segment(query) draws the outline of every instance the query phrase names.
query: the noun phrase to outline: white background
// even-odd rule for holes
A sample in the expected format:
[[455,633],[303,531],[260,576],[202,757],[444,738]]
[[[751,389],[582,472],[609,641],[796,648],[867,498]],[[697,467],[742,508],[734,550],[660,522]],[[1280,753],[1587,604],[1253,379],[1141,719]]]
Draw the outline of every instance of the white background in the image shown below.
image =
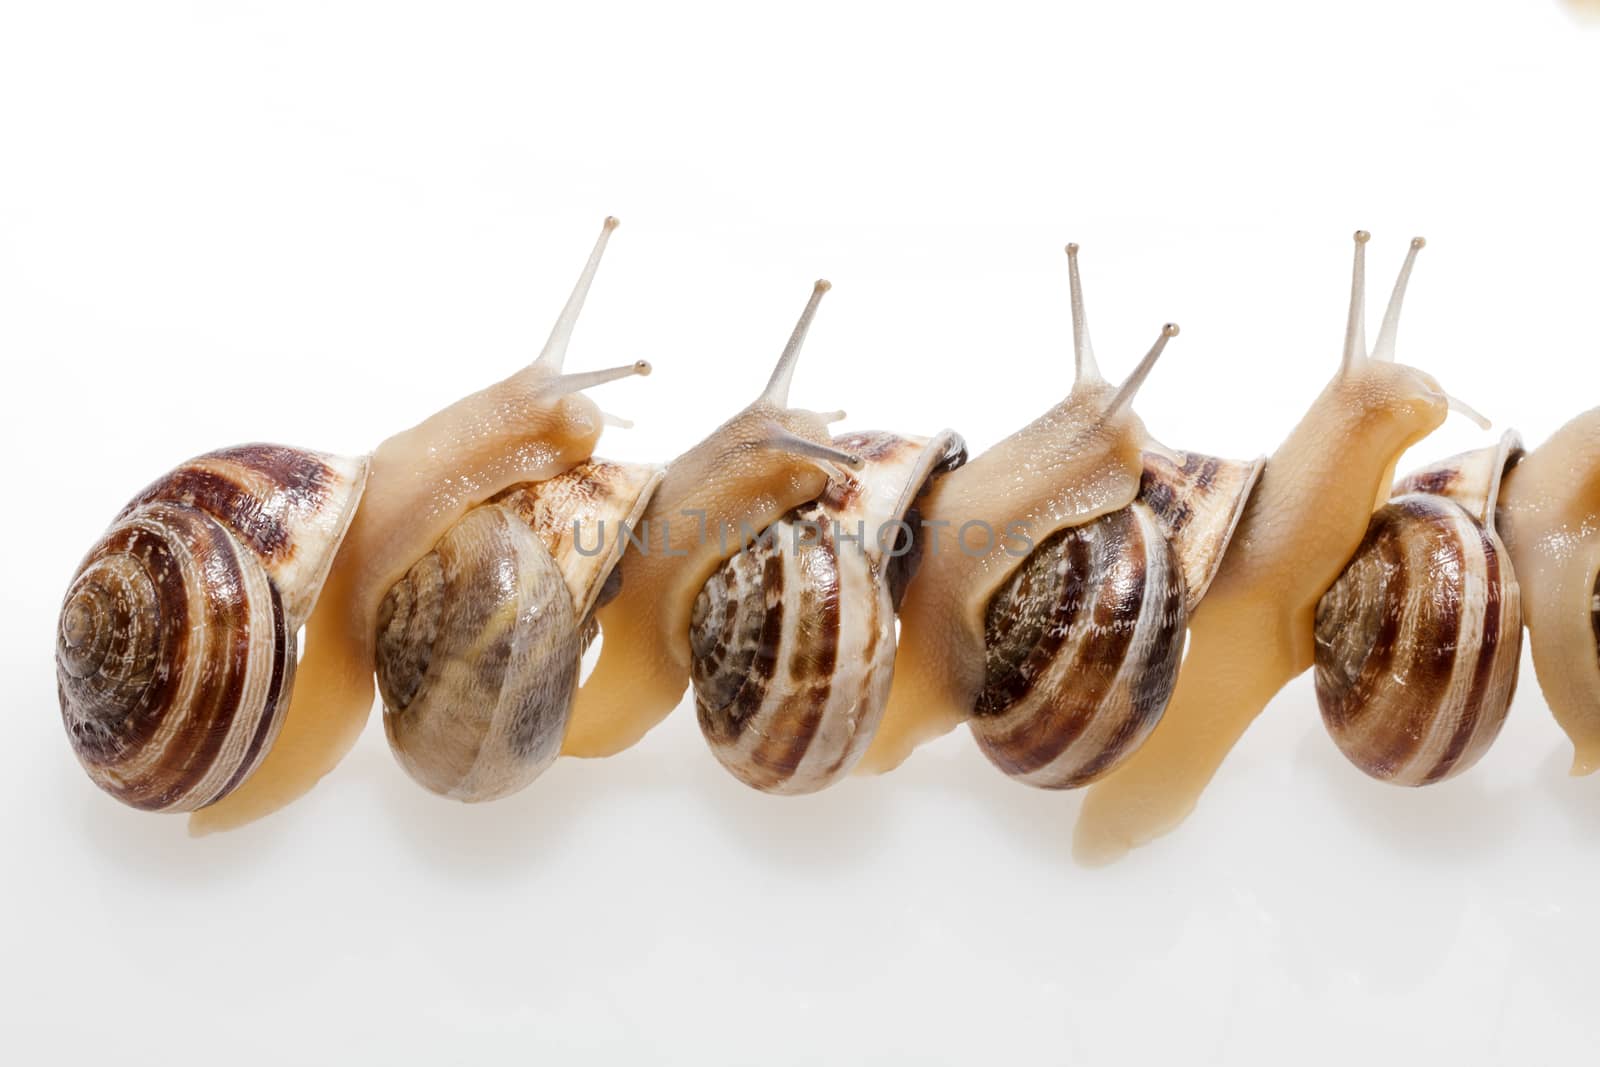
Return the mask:
[[[89,786],[60,733],[51,660],[55,607],[77,559],[127,496],[174,462],[210,447],[260,438],[356,453],[535,354],[604,214],[623,217],[568,362],[578,369],[649,357],[656,376],[607,387],[600,400],[639,426],[606,434],[603,455],[666,460],[756,394],[816,276],[834,280],[795,383],[798,404],[851,411],[850,428],[959,429],[980,449],[1040,412],[1070,384],[1064,241],[1080,241],[1096,344],[1108,375],[1128,369],[1168,318],[1184,327],[1138,403],[1150,429],[1170,444],[1243,457],[1271,450],[1334,369],[1342,333],[1351,229],[1369,227],[1376,303],[1414,232],[1426,235],[1399,355],[1533,442],[1600,398],[1596,187],[1600,41],[1555,0],[1345,2],[792,5],[6,4],[0,17],[0,355],[4,368],[5,729],[0,745],[0,1047],[76,1062],[478,1061],[497,1051],[513,1062],[1194,1062],[1545,1061],[1593,1054],[1600,931],[1600,780],[1576,780],[1529,670],[1501,742],[1470,775],[1421,792],[1374,785],[1342,761],[1318,723],[1308,677],[1281,693],[1180,832],[1106,870],[1083,870],[1069,856],[1078,800],[1007,782],[957,732],[892,774],[800,800],[758,796],[719,770],[683,709],[635,750],[605,762],[564,761],[517,798],[472,809],[424,795],[393,764],[376,722],[338,773],[292,809],[233,835],[190,841],[182,820],[125,811]],[[1440,456],[1490,437],[1455,417],[1412,458]]]

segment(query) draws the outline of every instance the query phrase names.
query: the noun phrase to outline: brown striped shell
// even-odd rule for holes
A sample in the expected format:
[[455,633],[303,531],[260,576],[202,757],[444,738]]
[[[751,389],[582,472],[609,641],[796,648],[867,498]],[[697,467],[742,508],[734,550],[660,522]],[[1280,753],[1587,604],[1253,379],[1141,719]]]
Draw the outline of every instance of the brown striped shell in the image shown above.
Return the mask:
[[398,761],[414,779],[431,791],[465,801],[491,800],[518,791],[538,776],[558,755],[578,679],[580,657],[593,628],[588,622],[626,542],[625,528],[634,525],[661,477],[659,468],[593,459],[547,481],[517,485],[468,512],[390,589],[379,607],[376,646],[377,677],[385,709],[385,730]]
[[272,445],[249,445],[209,453],[182,465],[147,487],[130,503],[80,564],[64,599],[58,626],[56,661],[63,722],[79,760],[95,784],[126,804],[146,810],[193,811],[235,790],[259,764],[277,735],[292,686],[297,632],[309,614],[361,496],[367,462]]
[[1199,455],[1149,450],[1135,503],[1089,522],[1059,531],[1034,548],[988,603],[985,628],[985,676],[969,727],[987,757],[1005,773],[1035,787],[1066,789],[1083,786],[1106,774],[1137,748],[1158,723],[1174,687],[1188,618],[1210,584],[1261,466]]
[[1521,598],[1511,561],[1496,530],[1494,516],[1501,475],[1520,449],[1514,434],[1507,434],[1500,445],[1449,459],[1400,480],[1390,501],[1374,514],[1358,552],[1319,603],[1316,618],[1315,687],[1325,726],[1343,753],[1367,775],[1396,784],[1418,786],[1440,781],[1470,768],[1490,746],[1503,725],[1516,684],[1522,633]]
[[861,469],[836,476],[818,499],[791,510],[718,568],[698,593],[691,618],[691,680],[701,730],[718,761],[741,781],[763,791],[784,794],[812,793],[843,778],[861,757],[881,717],[894,671],[896,603],[916,560],[913,503],[930,478],[965,461],[964,443],[948,430],[931,439],[868,431],[837,436],[833,445],[862,459]]

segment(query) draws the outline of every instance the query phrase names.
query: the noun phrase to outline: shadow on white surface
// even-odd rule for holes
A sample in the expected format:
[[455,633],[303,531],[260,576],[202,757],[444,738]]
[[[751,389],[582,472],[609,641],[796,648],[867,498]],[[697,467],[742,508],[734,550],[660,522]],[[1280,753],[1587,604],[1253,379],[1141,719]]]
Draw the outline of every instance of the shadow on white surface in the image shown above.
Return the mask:
[[1307,787],[1326,793],[1333,808],[1358,825],[1358,832],[1400,856],[1424,863],[1462,862],[1501,850],[1512,840],[1528,812],[1513,791],[1492,789],[1477,766],[1452,779],[1421,788],[1397,786],[1373,779],[1351,764],[1321,727],[1307,731],[1294,757],[1296,765],[1306,770]]
[[76,828],[78,840],[65,844],[93,853],[96,863],[108,865],[119,874],[160,883],[179,883],[189,886],[211,886],[233,881],[247,881],[253,870],[270,865],[297,833],[306,832],[282,813],[233,832],[195,839],[188,834],[186,815],[158,815],[127,808],[92,786],[83,775],[71,771],[50,775],[61,811],[70,813],[70,825]]
[[1551,753],[1549,757],[1538,769],[1538,776],[1545,792],[1566,817],[1581,845],[1600,844],[1600,775],[1574,776],[1569,773],[1572,760],[1571,746],[1561,742]]
[[726,843],[730,851],[762,864],[789,871],[845,875],[868,867],[916,823],[924,836],[939,838],[941,826],[921,813],[921,798],[931,797],[974,813],[989,832],[1034,857],[1073,872],[1070,835],[1082,795],[1032,789],[1009,780],[973,750],[964,731],[914,756],[889,776],[853,777],[823,792],[802,796],[771,796],[749,788],[723,770],[687,725],[675,717],[655,736],[619,756],[599,760],[561,759],[523,792],[489,804],[465,804],[432,795],[408,780],[377,745],[358,750],[336,771],[341,785],[372,792],[394,835],[429,866],[464,878],[511,877],[603,832],[614,839],[614,847],[627,848],[629,828],[616,823],[616,812],[643,803],[678,808]]
[[907,805],[914,805],[917,793],[939,795],[946,803],[971,809],[985,822],[985,832],[1008,839],[1017,850],[1062,869],[1080,870],[1072,855],[1072,830],[1083,802],[1083,790],[1063,791],[1038,789],[1013,780],[991,764],[978,749],[964,725],[916,754],[889,775],[876,780],[886,792],[905,791]]
[[637,750],[606,760],[560,759],[530,786],[515,795],[489,803],[469,804],[435,795],[410,780],[382,746],[372,746],[364,761],[370,781],[363,786],[372,789],[395,837],[429,868],[466,881],[515,877],[530,868],[556,861],[569,846],[580,847],[610,810],[647,796],[665,796],[682,785],[670,762]]

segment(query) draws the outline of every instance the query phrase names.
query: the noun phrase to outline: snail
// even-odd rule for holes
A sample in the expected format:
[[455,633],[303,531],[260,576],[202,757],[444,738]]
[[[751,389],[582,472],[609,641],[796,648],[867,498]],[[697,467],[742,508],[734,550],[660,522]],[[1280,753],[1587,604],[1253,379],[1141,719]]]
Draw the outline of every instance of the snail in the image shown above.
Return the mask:
[[1373,510],[1387,498],[1399,454],[1440,425],[1451,407],[1482,420],[1445,393],[1431,376],[1394,361],[1395,342],[1406,288],[1422,239],[1414,239],[1397,280],[1375,344],[1368,353],[1364,325],[1366,231],[1356,233],[1351,297],[1342,362],[1337,373],[1266,464],[1206,598],[1191,620],[1189,645],[1167,713],[1147,740],[1121,767],[1089,790],[1078,824],[1075,851],[1086,862],[1105,862],[1175,827],[1193,809],[1199,795],[1240,736],[1278,690],[1313,664],[1316,607],[1363,541]]
[[833,446],[861,458],[862,469],[831,478],[821,496],[788,512],[720,566],[700,589],[690,617],[691,679],[701,731],[719,762],[746,785],[776,794],[808,793],[835,783],[856,765],[879,722],[894,673],[895,611],[918,563],[914,504],[928,482],[965,461],[964,443],[946,430],[930,439],[872,431],[835,436]]
[[[66,596],[58,625],[57,662],[63,718],[70,740],[93,780],[119,799],[147,809],[190,811],[192,832],[229,828],[265,815],[308,791],[349,749],[372,707],[374,630],[381,597],[469,508],[516,483],[546,480],[589,458],[604,418],[581,389],[650,370],[644,362],[605,371],[562,374],[562,363],[575,323],[615,220],[609,219],[538,360],[506,380],[461,400],[354,461],[270,446],[251,446],[212,454],[180,467],[137,496],[81,563]],[[305,621],[304,656],[294,664],[295,628]]]
[[557,757],[578,678],[580,656],[595,630],[589,614],[600,596],[615,594],[614,568],[626,542],[621,531],[636,524],[663,473],[656,467],[591,459],[547,481],[516,485],[466,513],[387,593],[379,609],[376,643],[377,679],[384,706],[384,728],[394,754],[412,778],[436,793],[467,801],[493,800],[525,787]]
[[1103,776],[1140,745],[1162,716],[1176,680],[1188,619],[1205,596],[1262,463],[1243,463],[1190,453],[1170,454],[1149,442],[1138,496],[1124,508],[1058,533],[1036,548],[988,603],[985,613],[985,676],[968,728],[982,751],[1000,770],[1032,786],[1062,789],[1079,788]]
[[1600,408],[1579,415],[1556,431],[1547,442],[1526,454],[1505,476],[1500,498],[1499,523],[1521,586],[1523,610],[1535,673],[1548,706],[1574,746],[1573,774],[1591,774],[1600,764],[1600,625],[1600,465]]
[[1315,616],[1315,691],[1325,725],[1341,751],[1368,776],[1401,785],[1420,786],[1450,778],[1474,765],[1498,736],[1514,695],[1521,649],[1521,597],[1514,569],[1496,529],[1496,510],[1503,472],[1521,453],[1518,436],[1508,432],[1496,446],[1453,457],[1409,475],[1396,485],[1390,500],[1373,515],[1359,549],[1318,605]]
[[[901,657],[884,719],[862,766],[879,773],[898,764],[917,745],[966,721],[983,751],[1002,771],[1034,786],[1077,787],[1105,773],[1138,745],[1162,713],[1176,673],[1187,614],[1202,597],[1260,467],[1167,450],[1150,437],[1129,405],[1177,327],[1168,325],[1127,381],[1115,389],[1099,375],[1087,327],[1075,244],[1068,246],[1076,373],[1070,395],[1044,415],[931,487],[922,506],[926,523],[943,523],[954,531],[941,551],[935,535],[902,607]],[[974,545],[970,529],[984,534],[982,545]]]
[[122,511],[81,562],[65,595],[58,625],[56,660],[62,717],[70,742],[91,780],[116,799],[137,809],[190,812],[226,796],[256,770],[278,736],[293,685],[296,635],[305,622],[356,510],[367,476],[367,461],[272,445],[247,445],[206,454],[180,465],[144,489]]
[[586,757],[609,756],[630,746],[672,711],[690,685],[692,658],[690,631],[696,598],[714,572],[750,538],[798,506],[818,498],[839,468],[861,471],[863,458],[834,444],[826,425],[843,417],[843,412],[817,413],[788,407],[788,393],[800,350],[828,282],[818,281],[765,389],[757,399],[669,465],[620,561],[621,591],[596,613],[601,639],[599,658],[578,691],[561,751],[565,754]]

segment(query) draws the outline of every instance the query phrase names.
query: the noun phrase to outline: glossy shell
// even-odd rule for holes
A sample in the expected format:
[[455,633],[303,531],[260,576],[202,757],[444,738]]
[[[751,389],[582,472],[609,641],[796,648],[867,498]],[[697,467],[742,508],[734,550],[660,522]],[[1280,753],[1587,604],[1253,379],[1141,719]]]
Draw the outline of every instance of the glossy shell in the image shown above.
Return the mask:
[[412,777],[433,792],[467,801],[491,800],[518,791],[538,776],[558,755],[576,685],[589,616],[627,540],[622,525],[636,521],[661,475],[656,468],[592,460],[547,481],[516,486],[467,513],[386,595],[379,609],[376,646],[378,684],[385,707],[385,730],[397,758]]
[[292,686],[296,634],[312,607],[357,504],[366,477],[366,462],[270,445],[253,445],[213,452],[182,465],[139,493],[81,563],[63,602],[57,637],[57,671],[63,721],[78,758],[97,785],[124,803],[146,810],[192,811],[231,793],[257,767],[276,737]]
[[1136,503],[1083,525],[1062,530],[1037,546],[989,601],[985,624],[985,678],[969,727],[982,750],[1005,774],[1042,788],[1078,788],[1106,774],[1138,747],[1160,720],[1177,678],[1188,616],[1211,582],[1261,466],[1194,454],[1150,452]]
[[1057,534],[1037,548],[991,601],[986,621],[985,681],[970,727],[983,752],[1004,772],[1029,784],[1051,788],[1074,788],[1100,777],[1142,741],[1158,721],[1176,677],[1185,627],[1184,586],[1176,557],[1148,509],[1134,505]]
[[1507,445],[1430,467],[1400,482],[1397,496],[1374,514],[1358,552],[1318,605],[1316,620],[1315,687],[1325,726],[1343,753],[1367,775],[1397,784],[1416,786],[1440,781],[1468,769],[1485,753],[1503,725],[1516,684],[1522,633],[1520,594],[1509,556],[1490,522]]
[[820,499],[792,510],[714,572],[697,597],[691,621],[691,678],[701,730],[718,761],[743,782],[763,791],[788,794],[813,792],[839,780],[858,762],[881,717],[894,671],[896,601],[916,563],[914,521],[906,521],[917,495],[931,477],[965,460],[961,438],[947,432],[930,440],[869,431],[837,437],[834,445],[863,458],[863,469],[833,479]]

